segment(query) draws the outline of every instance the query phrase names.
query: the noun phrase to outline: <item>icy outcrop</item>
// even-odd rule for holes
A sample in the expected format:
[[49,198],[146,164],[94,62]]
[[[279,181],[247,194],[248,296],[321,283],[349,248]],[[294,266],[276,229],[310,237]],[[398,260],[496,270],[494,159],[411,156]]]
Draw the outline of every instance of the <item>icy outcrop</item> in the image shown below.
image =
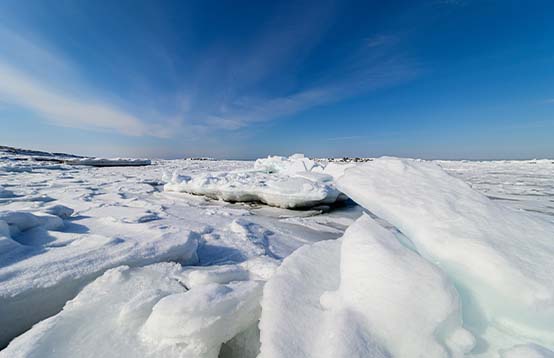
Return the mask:
[[285,357],[407,357],[460,357],[474,346],[473,336],[461,326],[461,316],[457,293],[444,274],[437,268],[398,242],[392,233],[380,226],[367,215],[362,215],[345,233],[341,240],[319,243],[298,250],[286,259],[264,289],[263,308],[260,324],[262,358]]
[[184,192],[232,202],[260,202],[272,206],[291,209],[312,207],[323,204],[331,204],[337,201],[347,199],[334,187],[333,176],[326,174],[322,166],[302,155],[294,155],[288,158],[280,157],[270,157],[256,161],[254,170],[211,173],[202,173],[194,176],[174,175],[164,187],[164,191]]
[[[217,358],[222,343],[232,341],[236,336],[242,343],[234,341],[235,357],[246,357],[242,352],[257,351],[257,342],[244,343],[249,341],[242,333],[255,336],[256,332],[251,332],[259,319],[262,282],[248,279],[255,272],[249,272],[247,266],[224,266],[201,269],[204,273],[211,270],[211,275],[205,275],[202,281],[191,279],[194,268],[184,268],[174,263],[162,263],[139,268],[131,268],[124,266],[109,270],[82,290],[75,299],[68,302],[60,313],[39,323],[30,330],[13,341],[4,351],[0,352],[0,357],[74,357],[89,354],[104,357],[150,357]],[[251,267],[259,267],[259,261]]]
[[338,188],[368,210],[392,224],[410,239],[419,254],[440,267],[458,287],[464,306],[464,322],[467,327],[481,335],[481,345],[475,350],[484,351],[489,346],[509,344],[511,337],[525,337],[548,347],[554,347],[554,228],[554,224],[526,212],[513,210],[498,203],[473,190],[464,182],[449,175],[434,163],[391,158],[381,158],[348,170],[338,181]]
[[146,166],[151,164],[151,160],[147,159],[116,158],[109,158],[111,159],[103,158],[79,158],[73,159],[65,160],[65,163],[71,165],[93,166],[96,167],[107,167],[130,166]]

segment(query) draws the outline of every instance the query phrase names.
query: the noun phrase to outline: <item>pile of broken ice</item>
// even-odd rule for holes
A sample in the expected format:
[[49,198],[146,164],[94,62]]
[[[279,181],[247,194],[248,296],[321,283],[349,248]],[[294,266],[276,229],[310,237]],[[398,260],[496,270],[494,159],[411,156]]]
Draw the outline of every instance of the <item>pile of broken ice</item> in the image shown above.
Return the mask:
[[287,158],[276,156],[256,160],[253,170],[244,170],[227,172],[203,173],[193,176],[175,174],[164,187],[165,191],[184,192],[232,202],[258,202],[273,206],[284,208],[306,208],[324,204],[332,204],[345,198],[334,186],[334,172],[329,170],[335,166],[330,166],[328,170],[317,162],[298,154]]
[[[175,175],[165,186],[165,191],[180,191],[233,201],[258,201],[280,207],[291,208],[335,202],[344,193],[367,210],[338,240],[324,241],[298,249],[277,267],[276,261],[265,256],[238,264],[201,268],[186,268],[174,263],[162,263],[140,268],[121,266],[109,270],[86,287],[57,314],[45,320],[11,342],[0,357],[73,357],[77,356],[178,357],[378,357],[498,357],[511,358],[554,357],[554,224],[531,214],[510,209],[478,193],[462,181],[449,175],[434,163],[385,157],[359,165],[319,164],[298,155],[290,158],[274,157],[258,161],[250,171],[203,174],[192,177]],[[13,315],[12,325],[29,310],[34,310],[51,297],[38,295],[41,291],[55,297],[58,291],[79,289],[84,276],[90,277],[109,267],[136,262],[132,249],[142,244],[139,239],[131,245],[107,242],[98,247],[83,246],[83,251],[52,251],[52,258],[30,264],[23,261],[0,269],[0,315]],[[5,214],[0,215],[0,243],[3,262],[16,255],[29,255],[9,236],[21,229],[51,230],[67,215],[60,207],[51,213]],[[378,217],[400,230],[392,232],[373,219]],[[169,255],[177,249],[168,243],[157,255]],[[59,276],[44,274],[56,266]],[[193,244],[185,248],[192,258]]]

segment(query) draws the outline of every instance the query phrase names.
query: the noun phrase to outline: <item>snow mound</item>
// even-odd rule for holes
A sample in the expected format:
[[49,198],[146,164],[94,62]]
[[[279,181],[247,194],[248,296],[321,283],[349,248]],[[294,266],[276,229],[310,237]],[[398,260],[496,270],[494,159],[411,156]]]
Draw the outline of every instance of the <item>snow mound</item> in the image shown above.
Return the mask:
[[323,242],[301,248],[286,259],[265,287],[260,325],[261,335],[261,357],[399,357],[460,357],[474,346],[474,337],[461,326],[461,316],[457,292],[440,270],[401,244],[392,233],[378,225],[374,220],[365,214],[348,228],[341,240]]
[[329,178],[325,177],[321,178],[314,176],[309,177],[305,174],[295,176],[275,174],[270,174],[254,171],[242,171],[239,172],[201,173],[193,177],[174,175],[170,182],[164,185],[164,191],[184,192],[232,202],[260,202],[272,206],[291,209],[311,207],[322,204],[331,204],[342,198],[339,192],[332,184],[328,183]]
[[[234,337],[241,338],[243,345],[233,344],[237,357],[246,357],[240,350],[257,352],[257,342],[240,335],[244,333],[250,335],[259,318],[262,282],[250,280],[240,275],[227,274],[226,280],[216,274],[210,279],[188,286],[184,281],[196,269],[183,267],[175,263],[161,263],[139,268],[124,266],[109,270],[82,290],[74,299],[68,302],[60,313],[37,324],[30,330],[13,340],[7,348],[0,353],[0,357],[76,357],[85,354],[104,357],[166,357],[217,358],[223,342],[235,341]],[[239,266],[209,268],[214,272],[239,270]]]
[[146,166],[151,164],[151,160],[147,159],[116,158],[106,159],[108,158],[79,158],[73,159],[65,160],[65,163],[71,165],[93,166],[96,167],[108,167],[131,166]]
[[106,270],[123,264],[137,266],[172,260],[183,262],[196,262],[197,236],[191,231],[171,228],[161,231],[155,226],[147,223],[125,224],[106,219],[97,233],[75,233],[59,231],[65,224],[64,219],[71,211],[68,207],[57,206],[46,209],[57,214],[23,212],[13,211],[0,212],[0,346],[7,344],[11,338],[27,329],[34,323],[55,313],[86,284],[100,275]]
[[411,240],[419,254],[440,267],[457,286],[464,305],[464,323],[470,329],[481,334],[482,345],[476,348],[482,351],[493,344],[492,329],[506,337],[497,339],[510,342],[510,336],[532,339],[549,347],[554,346],[554,234],[554,224],[522,211],[516,211],[502,205],[471,189],[466,183],[449,175],[434,163],[392,158],[381,158],[348,170],[337,182],[338,188],[368,210],[396,227]]

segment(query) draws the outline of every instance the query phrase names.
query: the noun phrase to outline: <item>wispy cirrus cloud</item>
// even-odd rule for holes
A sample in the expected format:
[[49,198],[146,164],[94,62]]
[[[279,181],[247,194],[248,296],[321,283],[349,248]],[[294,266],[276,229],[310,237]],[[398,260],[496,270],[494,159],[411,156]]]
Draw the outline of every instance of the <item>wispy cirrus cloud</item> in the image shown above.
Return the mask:
[[[100,63],[74,63],[75,57],[70,57],[35,33],[19,33],[0,27],[0,42],[5,45],[0,50],[0,103],[21,107],[34,112],[40,118],[56,125],[93,130],[109,131],[130,136],[144,136],[185,138],[199,135],[208,136],[215,131],[232,131],[296,114],[314,107],[330,104],[359,94],[404,82],[417,76],[419,68],[397,51],[399,36],[392,33],[378,34],[371,37],[361,36],[343,49],[344,53],[330,61],[321,63],[313,60],[326,54],[317,52],[326,35],[331,32],[338,2],[331,0],[323,2],[315,9],[307,13],[285,6],[279,9],[265,25],[237,44],[229,45],[226,41],[216,42],[197,52],[188,66],[182,66],[179,55],[166,49],[175,47],[185,52],[187,43],[173,44],[137,34],[132,34],[141,48],[158,49],[147,52],[149,66],[132,66],[138,54],[109,47],[110,52],[101,57]],[[102,71],[115,75],[106,89],[96,88],[88,80],[91,71]],[[166,87],[157,86],[161,81],[152,73],[171,79]],[[103,49],[104,40],[94,44]],[[159,56],[148,57],[148,53],[158,53]],[[314,72],[312,64],[320,67]]]
[[0,27],[0,39],[9,51],[0,52],[0,103],[25,109],[31,111],[41,118],[56,125],[93,130],[111,131],[130,136],[143,136],[168,137],[171,132],[168,128],[157,123],[151,123],[98,96],[85,95],[73,93],[66,84],[73,81],[77,88],[86,87],[86,83],[82,83],[78,77],[77,70],[61,56],[48,50],[18,34]]

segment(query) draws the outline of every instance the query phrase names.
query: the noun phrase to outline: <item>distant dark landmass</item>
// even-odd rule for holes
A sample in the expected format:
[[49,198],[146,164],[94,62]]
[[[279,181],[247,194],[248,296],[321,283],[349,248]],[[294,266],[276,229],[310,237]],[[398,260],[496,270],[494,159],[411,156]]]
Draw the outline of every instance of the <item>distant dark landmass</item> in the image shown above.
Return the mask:
[[24,155],[40,157],[47,157],[70,158],[84,158],[82,156],[71,154],[55,152],[49,152],[33,150],[18,148],[8,146],[4,146],[0,145],[0,152],[4,152],[6,153]]

